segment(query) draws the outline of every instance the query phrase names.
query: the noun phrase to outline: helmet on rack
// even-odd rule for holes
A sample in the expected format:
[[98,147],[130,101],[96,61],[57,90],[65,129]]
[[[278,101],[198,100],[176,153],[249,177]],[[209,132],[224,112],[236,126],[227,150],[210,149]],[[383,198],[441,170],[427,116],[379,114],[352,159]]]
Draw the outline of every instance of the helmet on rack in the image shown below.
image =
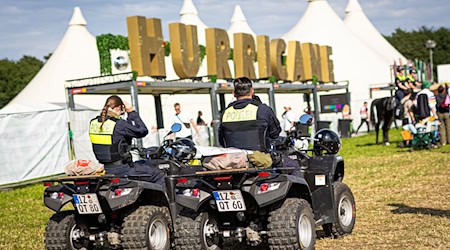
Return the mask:
[[314,139],[314,150],[316,150],[320,151],[324,150],[329,154],[335,154],[339,151],[341,146],[341,142],[339,137],[334,131],[325,128],[320,130],[315,134]]
[[196,150],[195,145],[192,140],[185,138],[176,141],[171,145],[172,151],[172,156],[178,160],[182,161],[183,162],[187,162],[192,159],[193,159],[196,154]]

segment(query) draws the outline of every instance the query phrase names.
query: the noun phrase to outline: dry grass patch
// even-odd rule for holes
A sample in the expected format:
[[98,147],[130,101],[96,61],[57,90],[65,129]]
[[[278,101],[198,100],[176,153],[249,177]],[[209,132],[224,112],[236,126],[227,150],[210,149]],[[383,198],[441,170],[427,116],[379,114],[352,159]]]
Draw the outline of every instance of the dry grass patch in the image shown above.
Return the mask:
[[[394,141],[391,146],[373,145],[374,135],[343,140],[343,148],[340,153],[344,156],[346,167],[346,175],[344,181],[352,190],[356,199],[357,211],[356,225],[353,234],[339,239],[318,239],[316,243],[316,249],[450,249],[450,145],[437,150],[410,152],[396,147],[395,143],[400,137],[397,130],[390,134]],[[40,184],[17,189],[9,192],[0,193],[0,249],[43,249],[43,235],[46,223],[52,212],[43,205],[42,196],[43,188]]]

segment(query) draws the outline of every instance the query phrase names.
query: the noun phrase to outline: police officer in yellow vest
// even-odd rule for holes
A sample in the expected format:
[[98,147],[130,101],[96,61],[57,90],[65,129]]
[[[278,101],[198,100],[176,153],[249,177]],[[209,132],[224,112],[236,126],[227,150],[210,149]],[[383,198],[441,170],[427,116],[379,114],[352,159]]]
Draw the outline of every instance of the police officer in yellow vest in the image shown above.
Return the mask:
[[252,81],[246,77],[234,79],[234,91],[233,93],[237,100],[229,104],[223,113],[219,130],[219,141],[223,147],[232,147],[251,150],[256,150],[264,152],[268,152],[268,140],[277,138],[281,130],[280,124],[273,111],[270,107],[253,98],[254,94],[254,90],[252,86]]
[[399,66],[397,69],[397,74],[395,80],[396,91],[395,93],[397,104],[398,106],[401,100],[405,95],[405,91],[409,88],[409,86],[406,80],[407,80],[407,78],[405,74],[404,75],[405,70],[403,66]]
[[[89,130],[90,139],[92,144],[94,153],[98,161],[105,165],[106,174],[125,175],[145,175],[145,180],[164,185],[164,174],[157,168],[153,166],[149,161],[145,161],[132,164],[131,157],[128,151],[128,146],[132,145],[132,139],[145,137],[148,133],[148,130],[138,114],[131,105],[122,101],[120,97],[113,95],[108,98],[102,110],[101,115],[91,120]],[[125,111],[128,115],[127,120],[119,118]]]
[[414,100],[418,92],[420,92],[422,84],[417,80],[417,72],[415,69],[411,69],[409,72],[411,73],[406,77],[406,82],[408,83],[408,87],[412,89],[412,94],[411,99]]

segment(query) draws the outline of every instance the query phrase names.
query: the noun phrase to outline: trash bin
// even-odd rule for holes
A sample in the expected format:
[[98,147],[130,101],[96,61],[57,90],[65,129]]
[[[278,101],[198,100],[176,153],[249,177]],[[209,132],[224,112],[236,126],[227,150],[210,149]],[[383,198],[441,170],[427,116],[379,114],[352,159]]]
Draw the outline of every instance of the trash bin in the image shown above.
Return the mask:
[[330,128],[331,121],[317,121],[317,127],[316,131],[320,131],[318,130],[325,128]]
[[352,119],[339,119],[338,122],[338,129],[341,138],[351,138],[352,130]]

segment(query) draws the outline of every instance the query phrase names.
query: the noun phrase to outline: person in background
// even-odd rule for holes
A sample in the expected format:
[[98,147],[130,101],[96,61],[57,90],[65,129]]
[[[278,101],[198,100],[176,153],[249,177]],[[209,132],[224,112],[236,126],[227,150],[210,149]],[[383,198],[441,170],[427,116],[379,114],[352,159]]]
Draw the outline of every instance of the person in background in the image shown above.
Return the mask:
[[201,118],[203,114],[202,115],[202,111],[198,111],[198,115],[196,123],[199,127],[199,125],[202,126],[206,126],[206,125],[205,121]]
[[369,122],[368,107],[368,103],[366,102],[364,102],[363,105],[360,110],[360,116],[361,120],[360,124],[357,129],[355,133],[358,134],[359,129],[361,128],[363,124],[366,124],[367,128],[367,131],[369,134],[370,130]]
[[412,94],[413,90],[412,89],[408,89],[405,93],[406,94],[404,98],[401,101],[401,105],[403,105],[403,112],[404,110],[403,117],[402,126],[409,124],[414,124],[415,122],[414,111],[413,109],[414,105],[412,99]]
[[438,118],[440,122],[439,128],[439,132],[442,146],[443,145],[447,145],[445,144],[450,143],[450,125],[449,108],[450,108],[448,104],[446,104],[446,98],[450,98],[449,95],[448,90],[447,88],[447,92],[445,87],[441,85],[441,86],[438,87],[438,94],[436,95],[437,111]]
[[397,74],[395,80],[396,91],[395,93],[396,101],[397,105],[400,105],[400,101],[402,100],[405,95],[405,91],[409,88],[409,86],[406,80],[406,77],[404,73],[404,68],[403,66],[399,66],[398,68],[397,66]]
[[296,119],[296,117],[292,110],[290,106],[285,106],[284,109],[285,110],[283,114],[282,113],[283,123],[283,129],[286,134],[288,134],[291,130],[294,125],[294,123]]
[[[112,95],[106,101],[100,115],[94,118],[90,121],[89,134],[95,156],[100,163],[104,164],[106,174],[112,174],[120,176],[127,175],[145,175],[144,180],[159,184],[165,187],[164,183],[164,173],[155,166],[152,165],[150,161],[136,162],[132,163],[131,155],[128,150],[132,143],[132,139],[145,137],[148,133],[148,129],[138,114],[130,104],[122,101],[120,97]],[[127,121],[119,117],[125,113],[127,113]]]
[[184,113],[181,112],[181,107],[180,103],[175,103],[174,106],[175,111],[175,115],[173,121],[173,123],[180,123],[182,124],[182,128],[179,132],[175,133],[176,139],[187,138],[192,140],[193,138],[192,139],[191,124],[194,129],[197,135],[199,134],[198,127],[197,129],[196,123],[194,123],[193,119]]
[[421,89],[421,85],[422,85],[417,79],[417,72],[415,69],[411,69],[409,72],[411,73],[406,77],[406,81],[408,88],[412,90],[411,97],[412,100],[414,100],[417,94]]
[[350,110],[350,106],[347,104],[345,104],[342,110],[342,113],[343,119],[352,119]]

